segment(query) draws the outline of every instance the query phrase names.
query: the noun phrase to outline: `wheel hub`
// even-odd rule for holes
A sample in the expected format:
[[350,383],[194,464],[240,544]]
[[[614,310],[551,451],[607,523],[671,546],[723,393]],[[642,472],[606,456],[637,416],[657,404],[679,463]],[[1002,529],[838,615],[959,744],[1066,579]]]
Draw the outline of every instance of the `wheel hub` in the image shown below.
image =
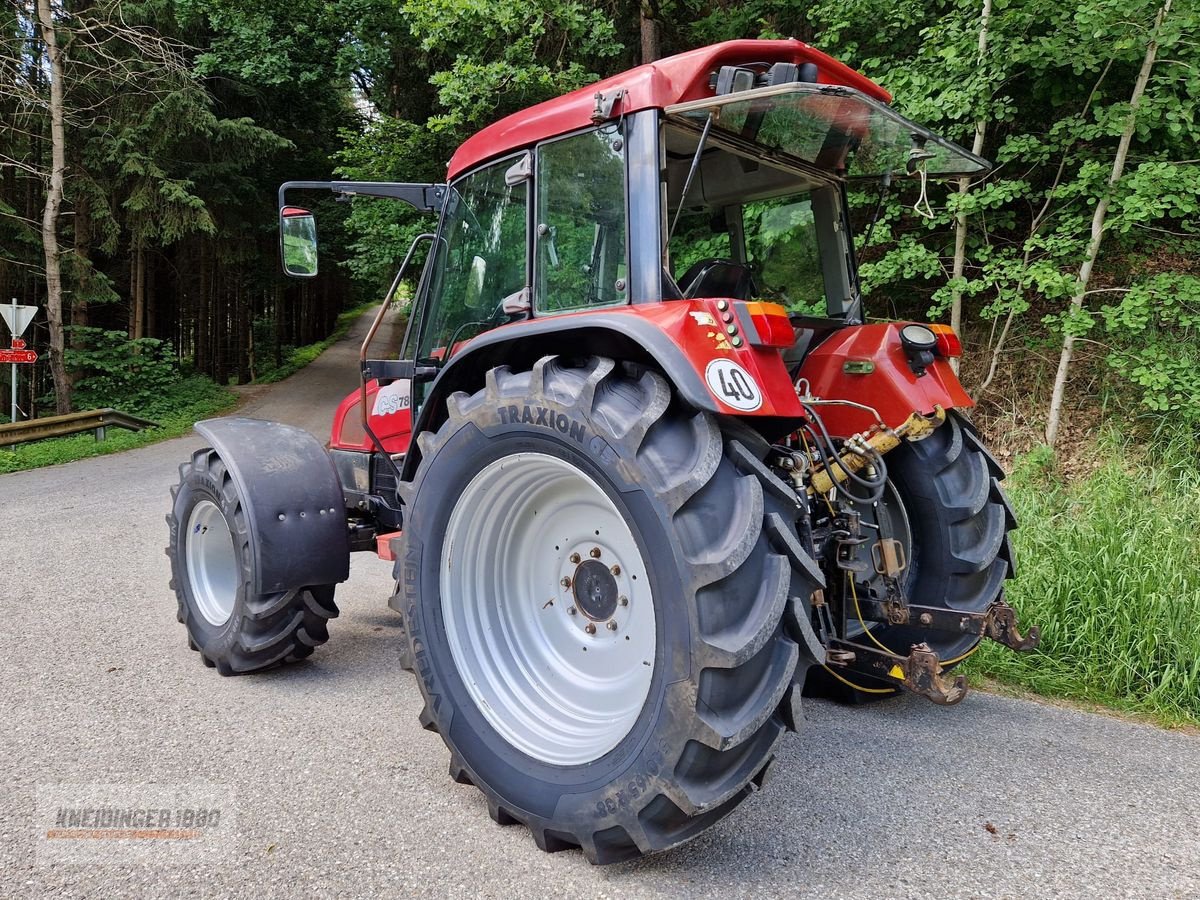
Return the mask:
[[609,567],[595,559],[589,559],[579,565],[573,580],[573,589],[576,605],[583,614],[594,622],[607,622],[618,609],[618,591],[616,579],[611,573]]
[[183,537],[186,567],[193,597],[202,616],[213,626],[222,626],[230,619],[234,608],[238,584],[238,564],[231,531],[219,507],[210,500],[202,499],[192,508]]

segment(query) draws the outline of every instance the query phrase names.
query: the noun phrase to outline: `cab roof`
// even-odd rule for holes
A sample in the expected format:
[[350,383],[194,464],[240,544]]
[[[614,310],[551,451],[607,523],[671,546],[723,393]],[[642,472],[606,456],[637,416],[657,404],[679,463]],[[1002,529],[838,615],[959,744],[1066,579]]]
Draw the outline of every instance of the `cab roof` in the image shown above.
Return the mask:
[[817,65],[819,83],[849,86],[885,103],[891,101],[891,94],[850,67],[800,41],[790,40],[734,40],[690,51],[647,64],[513,114],[477,132],[460,146],[449,163],[448,180],[454,179],[483,162],[532,145],[543,140],[592,125],[597,92],[607,94],[619,90],[626,92],[612,109],[611,118],[651,108],[661,108],[714,95],[708,80],[721,66],[784,62]]

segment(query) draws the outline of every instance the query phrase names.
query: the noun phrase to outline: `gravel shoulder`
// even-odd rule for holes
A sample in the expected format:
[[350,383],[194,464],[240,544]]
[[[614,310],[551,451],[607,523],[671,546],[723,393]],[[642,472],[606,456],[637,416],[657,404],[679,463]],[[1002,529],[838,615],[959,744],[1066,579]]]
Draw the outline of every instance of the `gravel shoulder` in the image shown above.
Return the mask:
[[[1194,897],[1200,895],[1200,736],[982,692],[947,710],[910,697],[858,709],[808,702],[804,731],[787,739],[767,787],[712,831],[678,850],[636,863],[597,870],[577,852],[542,855],[522,828],[493,825],[477,790],[451,782],[441,739],[420,729],[418,686],[398,665],[395,616],[385,605],[391,587],[387,563],[359,554],[337,598],[343,614],[331,623],[331,642],[304,663],[252,677],[220,678],[187,649],[169,589],[164,518],[177,467],[200,442],[194,435],[107,457],[0,477],[0,758],[8,764],[0,795],[0,896],[107,896],[153,893],[195,897],[398,896],[417,894],[495,897],[581,896],[1012,897]],[[126,785],[132,800],[145,785],[216,784],[225,792],[233,838],[221,851],[189,864],[48,864],[43,860],[45,824],[35,808],[39,789],[62,781]],[[249,396],[237,414],[288,421],[326,440],[331,409],[356,383],[357,346],[369,322],[361,320],[345,338],[292,378]]]

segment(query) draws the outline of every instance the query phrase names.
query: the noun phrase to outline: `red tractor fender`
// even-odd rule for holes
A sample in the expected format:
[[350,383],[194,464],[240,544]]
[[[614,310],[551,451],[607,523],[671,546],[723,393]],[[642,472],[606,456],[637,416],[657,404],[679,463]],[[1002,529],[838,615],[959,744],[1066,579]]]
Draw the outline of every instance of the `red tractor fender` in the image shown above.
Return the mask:
[[[817,398],[850,400],[874,408],[887,426],[894,428],[902,424],[914,411],[929,415],[938,405],[944,409],[973,407],[974,403],[962,386],[946,358],[940,355],[918,375],[910,364],[900,339],[900,331],[908,322],[848,326],[833,333],[807,356],[799,370],[799,377],[807,382],[809,392]],[[832,436],[846,437],[870,428],[876,422],[870,413],[850,406],[824,405],[818,408],[822,419]]]
[[[781,333],[774,316],[764,320],[753,303],[707,299],[644,304],[550,316],[517,322],[488,331],[459,348],[429,386],[418,422],[412,422],[407,381],[397,381],[380,388],[376,381],[367,382],[368,423],[389,454],[407,453],[412,432],[437,429],[444,415],[444,400],[453,392],[479,390],[489,369],[503,364],[520,371],[547,354],[596,354],[650,365],[662,372],[682,399],[697,410],[760,420],[765,431],[790,432],[790,421],[805,415],[779,350],[791,340],[790,326]],[[902,424],[912,413],[973,406],[945,358],[939,357],[919,377],[910,366],[898,334],[905,322],[841,327],[809,353],[799,372],[816,398],[849,400],[873,407],[890,428]],[[374,448],[361,423],[360,391],[354,391],[341,402],[334,416],[330,448],[371,452]],[[821,416],[832,435],[845,436],[868,429],[876,422],[871,414],[851,407],[821,406]],[[411,454],[404,467],[407,478],[418,454]],[[741,335],[744,341],[735,348],[730,338]]]

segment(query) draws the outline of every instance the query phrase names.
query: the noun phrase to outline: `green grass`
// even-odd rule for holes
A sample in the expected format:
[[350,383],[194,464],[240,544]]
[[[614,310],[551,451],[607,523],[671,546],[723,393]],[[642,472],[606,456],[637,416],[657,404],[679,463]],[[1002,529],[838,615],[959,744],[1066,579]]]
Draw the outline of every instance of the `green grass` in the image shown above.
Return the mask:
[[291,349],[283,359],[280,366],[260,371],[253,382],[260,384],[273,383],[283,380],[311,363],[333,344],[345,336],[355,321],[368,310],[379,306],[379,301],[371,301],[348,309],[339,314],[333,332],[325,339],[319,342]]
[[0,474],[64,463],[80,459],[124,451],[188,433],[196,421],[217,415],[237,404],[237,395],[202,376],[193,376],[181,380],[170,392],[147,408],[122,410],[157,422],[159,427],[136,432],[113,428],[108,429],[106,441],[97,442],[92,432],[61,438],[49,439],[0,449]]
[[1181,439],[1164,446],[1137,447],[1109,437],[1102,444],[1103,461],[1097,470],[1067,486],[1056,474],[1052,456],[1042,449],[1025,456],[1007,484],[1020,523],[1014,539],[1019,573],[1008,594],[1024,625],[1037,624],[1042,627],[1042,645],[1030,654],[1015,654],[988,641],[968,664],[968,671],[1049,696],[1095,702],[1121,710],[1148,713],[1164,724],[1200,723],[1200,501],[1200,470],[1194,448]]

